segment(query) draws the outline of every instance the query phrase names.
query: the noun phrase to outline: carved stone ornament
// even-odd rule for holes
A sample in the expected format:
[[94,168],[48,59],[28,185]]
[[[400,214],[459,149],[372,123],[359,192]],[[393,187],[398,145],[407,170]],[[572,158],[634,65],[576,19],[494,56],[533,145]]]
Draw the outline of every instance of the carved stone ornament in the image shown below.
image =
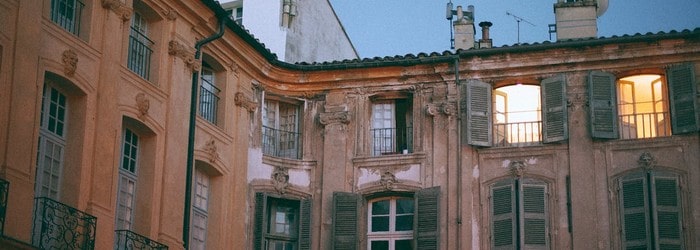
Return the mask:
[[77,66],[78,60],[77,53],[71,49],[67,49],[69,50],[65,50],[62,54],[62,60],[64,64],[64,71],[65,75],[69,76],[73,76],[75,73]]
[[237,92],[235,95],[234,99],[234,103],[238,106],[245,108],[248,112],[255,112],[257,108],[257,103],[251,100],[247,97],[241,92]]
[[322,125],[337,124],[348,124],[350,121],[350,116],[349,112],[345,111],[340,111],[336,112],[330,112],[320,113],[319,116],[319,120]]
[[281,194],[285,194],[286,190],[289,185],[289,177],[288,170],[287,168],[279,167],[275,167],[275,170],[272,172],[271,177],[275,190],[276,190]]
[[653,169],[657,164],[657,161],[653,155],[652,156],[649,152],[645,152],[640,155],[640,156],[637,162],[639,166],[640,167],[644,169],[649,170]]
[[394,174],[390,171],[383,171],[381,175],[380,183],[385,189],[390,191],[393,190],[394,186],[394,184],[398,182]]
[[167,19],[171,21],[176,20],[178,16],[178,12],[173,9],[166,9],[168,10],[163,10],[162,12]]
[[150,101],[144,93],[140,93],[135,96],[137,110],[139,111],[138,116],[139,119],[143,119],[148,113],[150,106]]
[[168,54],[181,58],[184,61],[185,65],[193,71],[198,71],[201,69],[201,65],[199,61],[195,60],[194,55],[195,52],[191,51],[190,49],[179,42],[175,40],[171,40],[168,44]]
[[102,6],[103,8],[111,10],[120,17],[124,21],[128,21],[130,18],[132,14],[132,9],[126,5],[126,4],[119,0],[102,0]]
[[451,116],[456,114],[457,112],[457,108],[455,103],[449,102],[445,102],[447,103],[443,103],[441,109],[444,114],[448,116]]
[[431,116],[436,116],[439,111],[439,107],[435,104],[427,104],[426,107],[426,113]]
[[238,77],[239,75],[239,67],[235,62],[231,62],[228,66],[233,74],[234,74],[234,76]]
[[567,106],[571,108],[574,112],[586,106],[588,106],[588,102],[587,98],[586,93],[570,93],[567,99]]
[[218,149],[216,145],[216,141],[214,139],[210,139],[212,140],[207,141],[203,148],[203,150],[209,154],[209,161],[212,163],[216,161],[219,158]]
[[509,169],[512,176],[515,177],[520,177],[524,174],[526,166],[526,163],[523,161],[511,161],[509,165]]

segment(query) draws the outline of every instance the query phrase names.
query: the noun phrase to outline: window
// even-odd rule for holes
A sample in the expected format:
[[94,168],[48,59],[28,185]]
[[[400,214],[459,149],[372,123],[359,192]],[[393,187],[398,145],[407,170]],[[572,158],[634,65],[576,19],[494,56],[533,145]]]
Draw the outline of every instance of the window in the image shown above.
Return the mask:
[[547,143],[568,140],[566,82],[562,74],[542,80],[539,86],[515,85],[498,88],[494,90],[491,84],[475,80],[470,80],[464,85],[462,107],[463,129],[466,142],[471,145],[488,147],[495,146],[504,147],[530,145],[536,145],[542,142]]
[[45,84],[43,88],[40,122],[40,128],[38,141],[37,162],[37,172],[35,184],[35,193],[36,197],[47,197],[55,200],[59,200],[63,169],[66,144],[66,139],[68,104],[66,95],[50,84]]
[[414,201],[412,198],[398,197],[392,197],[371,201],[368,206],[368,231],[367,235],[368,241],[368,250],[413,249],[413,234],[414,212]]
[[692,64],[682,64],[669,67],[665,75],[651,74],[635,75],[618,79],[613,74],[597,71],[590,72],[588,81],[589,89],[591,132],[592,136],[596,138],[617,139],[632,139],[661,137],[676,134],[690,133],[698,131],[697,106],[695,95],[696,89],[694,72]]
[[[396,250],[407,249],[436,250],[440,245],[438,235],[440,229],[439,222],[440,187],[433,187],[416,191],[413,195],[405,193],[375,198],[370,198],[366,204],[367,216],[367,231],[361,234],[367,237],[367,249],[373,250],[380,249],[391,249]],[[340,192],[334,192],[333,197],[333,213],[332,240],[334,249],[366,249],[357,243],[361,241],[359,231],[359,209],[363,206],[362,202],[363,198],[359,194]]]
[[194,182],[192,212],[193,210],[191,236],[192,238],[190,242],[190,249],[202,250],[207,248],[206,247],[207,221],[208,213],[210,179],[208,175],[199,169],[196,169],[194,178],[195,178]]
[[217,120],[218,106],[220,98],[219,95],[221,91],[217,86],[217,82],[215,77],[215,72],[209,64],[203,61],[203,67],[201,73],[200,98],[200,104],[199,113],[201,117],[214,124],[216,124]]
[[306,250],[311,249],[310,242],[310,223],[311,203],[309,199],[297,200],[269,197],[263,193],[256,193],[254,244],[254,249],[277,250]]
[[372,101],[372,107],[370,135],[372,139],[371,146],[371,154],[374,156],[392,154],[407,153],[412,152],[413,145],[413,137],[412,126],[413,122],[412,111],[412,103],[410,98],[406,95],[402,95],[403,98],[397,98],[393,97],[385,98],[377,98]]
[[301,135],[299,125],[300,114],[299,105],[275,100],[266,99],[264,103],[262,137],[263,135],[263,154],[266,155],[285,158],[297,159],[301,159]]
[[75,35],[80,35],[80,24],[82,12],[84,5],[81,1],[77,0],[51,0],[51,20],[66,30]]
[[491,245],[493,249],[549,249],[549,231],[547,197],[548,197],[547,186],[544,182],[534,179],[520,178],[503,180],[496,183],[491,186],[490,207],[491,205]]
[[132,230],[136,195],[137,179],[139,156],[139,137],[132,130],[125,128],[122,134],[122,146],[121,159],[119,171],[119,177],[117,201],[117,205],[116,226],[117,230]]
[[633,173],[620,178],[618,187],[620,208],[621,241],[624,249],[684,249],[681,201],[680,195],[679,176],[674,174],[655,171]]
[[517,84],[498,88],[493,91],[493,134],[494,146],[521,146],[539,144],[541,141],[541,119],[540,86]]
[[147,19],[143,16],[141,12],[134,11],[131,21],[131,26],[129,39],[128,60],[128,68],[135,73],[148,81],[150,77],[151,65],[151,54],[152,56],[154,42],[148,38],[149,30],[149,24]]

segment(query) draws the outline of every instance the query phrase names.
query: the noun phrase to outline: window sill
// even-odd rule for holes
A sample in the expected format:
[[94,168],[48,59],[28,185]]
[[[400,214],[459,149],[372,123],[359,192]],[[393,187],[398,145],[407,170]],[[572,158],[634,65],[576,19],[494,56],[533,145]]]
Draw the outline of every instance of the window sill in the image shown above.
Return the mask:
[[353,158],[353,162],[354,166],[359,168],[376,167],[391,166],[402,165],[421,164],[426,157],[425,152],[413,152],[415,153],[403,154],[391,154],[376,156],[361,156]]
[[281,158],[267,155],[263,155],[263,163],[273,166],[280,167],[288,167],[294,169],[310,169],[314,168],[318,163],[314,160],[303,160],[299,159]]

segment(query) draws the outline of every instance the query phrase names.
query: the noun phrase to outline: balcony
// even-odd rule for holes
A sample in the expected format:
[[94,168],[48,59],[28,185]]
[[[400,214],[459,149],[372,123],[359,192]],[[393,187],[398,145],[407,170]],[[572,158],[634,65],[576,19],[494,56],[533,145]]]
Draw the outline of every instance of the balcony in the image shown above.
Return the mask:
[[128,61],[128,65],[127,65],[129,69],[143,78],[149,81],[150,73],[150,67],[152,51],[151,47],[154,45],[154,42],[149,39],[146,35],[131,27],[130,37],[129,42]]
[[96,217],[57,201],[43,197],[35,198],[34,213],[34,219],[32,237],[32,245],[41,249],[94,249],[96,228]]
[[620,115],[619,117],[620,139],[634,139],[649,138],[670,136],[671,134],[670,114],[667,112],[657,112],[653,113],[648,113],[625,115]]
[[218,105],[220,97],[217,95],[222,91],[212,83],[202,77],[202,83],[200,89],[200,116],[210,122],[216,125],[217,119]]
[[55,23],[76,36],[80,36],[80,24],[82,12],[84,5],[81,1],[75,0],[51,0],[51,20]]
[[114,249],[123,250],[129,249],[127,250],[141,249],[145,250],[160,249],[168,249],[168,246],[148,238],[144,236],[128,230],[115,230],[115,245]]
[[541,128],[541,121],[534,121],[530,122],[500,123],[494,124],[493,131],[493,147],[516,147],[527,146],[540,145],[542,141]]
[[371,129],[370,133],[372,140],[372,147],[371,152],[373,156],[412,153],[413,139],[412,127],[406,127],[404,128],[383,128]]
[[262,127],[263,154],[265,155],[283,158],[296,159],[301,159],[301,133],[284,131],[264,126]]

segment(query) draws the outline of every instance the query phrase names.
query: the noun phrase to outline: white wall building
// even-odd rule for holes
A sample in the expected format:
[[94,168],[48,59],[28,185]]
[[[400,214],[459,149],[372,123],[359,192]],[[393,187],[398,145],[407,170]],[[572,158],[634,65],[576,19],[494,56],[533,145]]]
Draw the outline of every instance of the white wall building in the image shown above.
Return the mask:
[[236,0],[221,4],[223,8],[230,11],[232,18],[237,21],[272,52],[276,54],[281,61],[293,63],[300,62],[319,62],[349,59],[355,59],[359,57],[356,51],[328,0],[311,0],[307,1],[291,0],[263,1],[252,1]]

